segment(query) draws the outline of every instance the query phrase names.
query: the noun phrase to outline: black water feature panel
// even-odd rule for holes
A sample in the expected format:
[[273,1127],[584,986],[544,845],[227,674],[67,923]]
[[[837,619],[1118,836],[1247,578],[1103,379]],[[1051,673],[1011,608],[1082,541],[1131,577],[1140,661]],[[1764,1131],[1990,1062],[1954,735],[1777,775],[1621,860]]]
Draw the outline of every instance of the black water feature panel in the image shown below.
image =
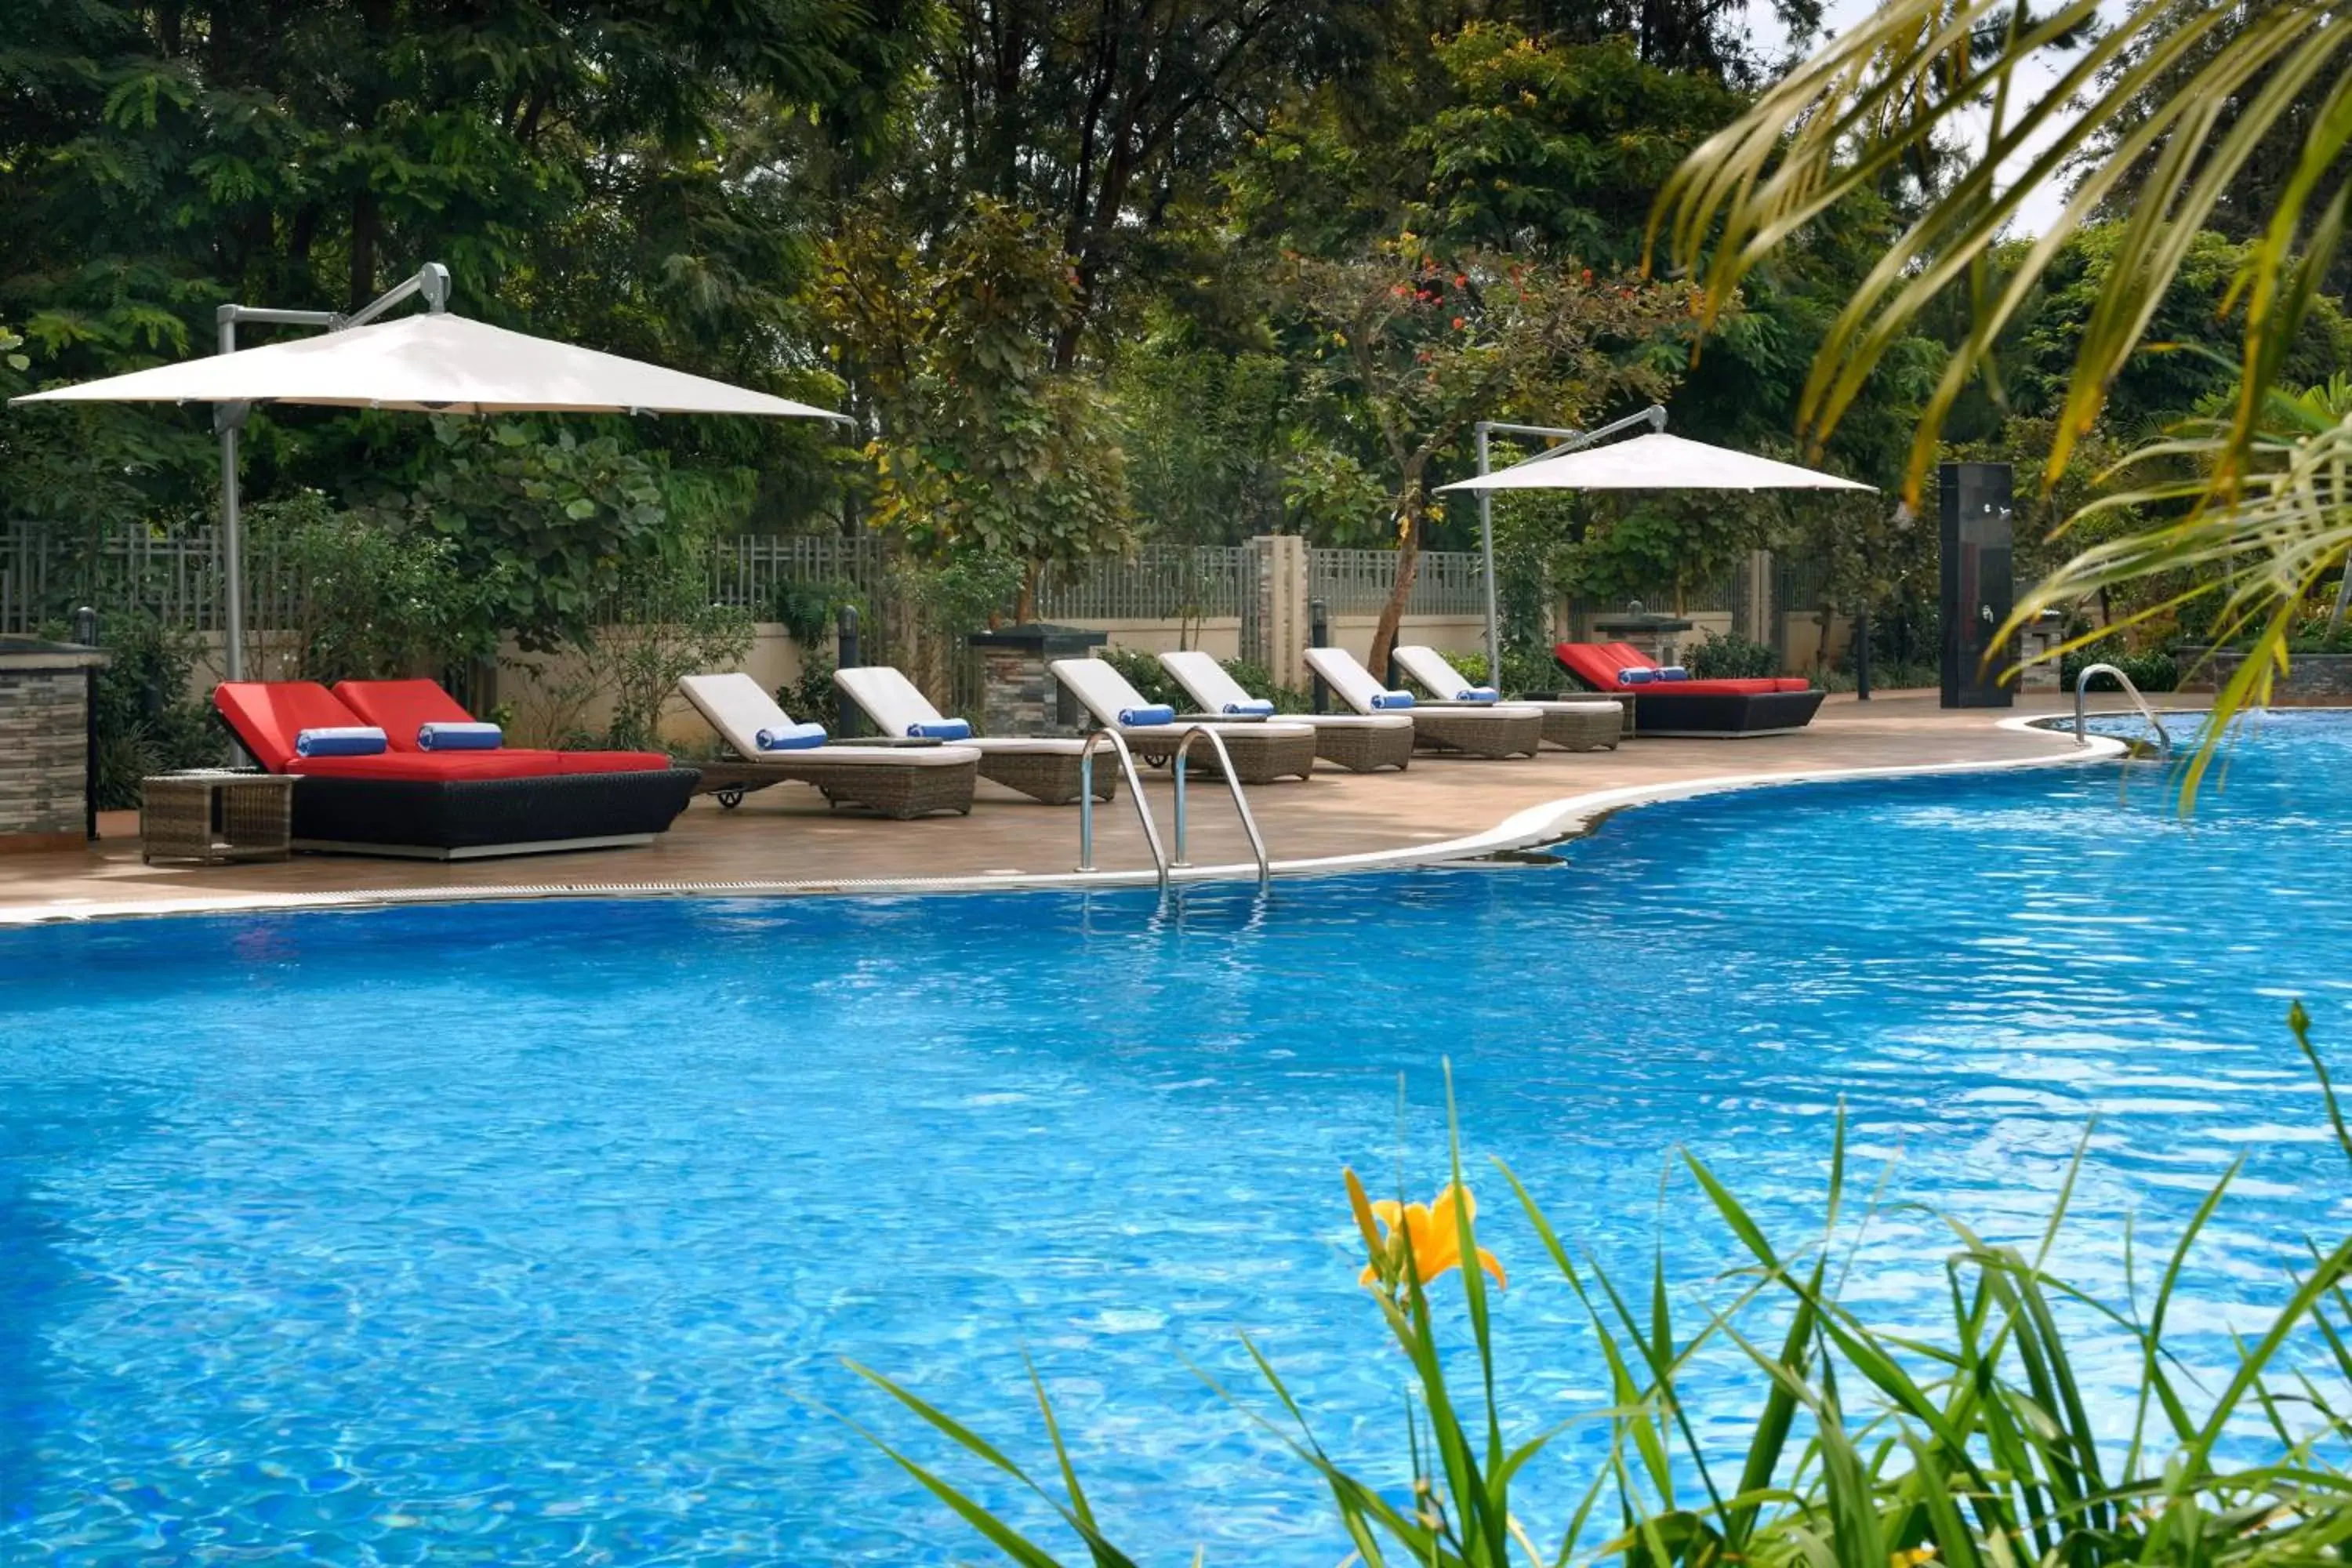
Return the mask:
[[[1329,646],[1328,602],[1320,597],[1309,601],[1309,636],[1311,647],[1321,647]],[[1323,714],[1329,712],[1329,688],[1319,672],[1311,677],[1313,713]]]
[[2013,705],[2013,687],[2002,679],[2015,661],[2012,648],[1994,644],[1996,634],[2007,624],[2013,605],[2012,473],[2008,463],[1945,463],[1939,469],[1942,619],[1941,706],[1945,708],[2006,708]]
[[[861,663],[859,639],[859,615],[855,605],[843,604],[837,611],[837,669],[857,668]],[[836,683],[837,718],[836,738],[851,739],[857,734],[862,713],[846,690]]]

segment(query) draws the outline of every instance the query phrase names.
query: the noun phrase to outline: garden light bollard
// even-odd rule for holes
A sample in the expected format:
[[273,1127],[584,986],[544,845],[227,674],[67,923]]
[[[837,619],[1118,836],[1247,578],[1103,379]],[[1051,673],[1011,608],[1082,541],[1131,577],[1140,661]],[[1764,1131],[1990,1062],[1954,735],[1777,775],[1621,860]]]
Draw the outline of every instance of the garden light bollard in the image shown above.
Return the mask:
[[[1310,647],[1321,647],[1329,646],[1328,601],[1318,597],[1309,602],[1309,630]],[[1319,672],[1311,675],[1312,711],[1321,715],[1328,712],[1329,688]]]
[[[860,665],[858,613],[855,605],[844,604],[837,612],[837,653],[836,668],[854,668]],[[860,710],[845,688],[837,690],[837,735],[845,739],[855,737],[860,720]]]

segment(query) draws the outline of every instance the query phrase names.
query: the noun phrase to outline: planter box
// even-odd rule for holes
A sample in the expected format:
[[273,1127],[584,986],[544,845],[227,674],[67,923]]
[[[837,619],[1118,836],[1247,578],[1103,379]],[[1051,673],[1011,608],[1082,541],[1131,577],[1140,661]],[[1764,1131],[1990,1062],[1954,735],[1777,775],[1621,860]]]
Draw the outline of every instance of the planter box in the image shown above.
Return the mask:
[[[2352,706],[2352,654],[2291,654],[2287,671],[2273,680],[2270,702],[2275,706]],[[2183,647],[2175,654],[2181,672],[2180,691],[2215,692],[2235,677],[2246,656],[2237,650]]]

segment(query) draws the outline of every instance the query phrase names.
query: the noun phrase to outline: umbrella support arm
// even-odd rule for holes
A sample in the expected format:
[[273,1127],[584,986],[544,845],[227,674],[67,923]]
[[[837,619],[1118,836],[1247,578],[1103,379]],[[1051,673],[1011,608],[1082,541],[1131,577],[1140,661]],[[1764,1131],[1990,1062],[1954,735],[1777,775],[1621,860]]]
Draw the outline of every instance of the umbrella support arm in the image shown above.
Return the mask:
[[[225,619],[225,672],[229,681],[244,680],[246,636],[237,442],[252,406],[247,401],[215,405],[215,426],[221,443],[221,546],[224,566]],[[421,295],[430,314],[445,312],[451,279],[446,266],[428,262],[413,276],[353,313],[224,304],[216,308],[216,353],[226,354],[236,352],[236,327],[242,322],[311,327],[332,332],[365,324],[411,298]]]
[[[1654,405],[1591,431],[1487,420],[1477,421],[1474,426],[1478,477],[1484,478],[1490,473],[1490,437],[1495,433],[1544,437],[1558,442],[1532,461],[1579,450],[1643,423],[1663,433],[1667,422],[1667,412],[1662,405]],[[1486,683],[1500,689],[1502,682],[1496,564],[1491,516],[1491,492],[1482,489],[1478,495],[1481,549],[1484,569],[1486,644],[1488,662]]]

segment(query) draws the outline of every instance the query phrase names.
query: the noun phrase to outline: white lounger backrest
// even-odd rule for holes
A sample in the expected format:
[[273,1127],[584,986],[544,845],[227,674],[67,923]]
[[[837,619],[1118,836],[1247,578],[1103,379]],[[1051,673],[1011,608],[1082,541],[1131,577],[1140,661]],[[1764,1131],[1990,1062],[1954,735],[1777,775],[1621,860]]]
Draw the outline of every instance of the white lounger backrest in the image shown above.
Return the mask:
[[1372,699],[1385,689],[1348,649],[1333,647],[1307,648],[1305,658],[1309,666],[1358,713],[1369,714],[1380,711],[1374,705]]
[[1464,678],[1444,657],[1433,647],[1423,645],[1398,645],[1393,651],[1398,665],[1410,678],[1428,689],[1438,700],[1453,700],[1475,684]]
[[1159,655],[1160,663],[1204,713],[1222,714],[1237,706],[1250,703],[1255,700],[1212,655],[1198,649],[1163,652]]
[[942,716],[908,678],[894,667],[852,667],[835,670],[833,679],[887,736],[898,737],[910,735],[913,725],[940,723]]
[[1141,696],[1113,666],[1099,658],[1084,658],[1054,660],[1051,666],[1055,677],[1077,698],[1099,725],[1118,728],[1119,711],[1149,706]]
[[757,738],[760,731],[788,729],[793,721],[758,681],[743,672],[685,677],[678,681],[678,689],[739,755],[751,760],[763,755]]

